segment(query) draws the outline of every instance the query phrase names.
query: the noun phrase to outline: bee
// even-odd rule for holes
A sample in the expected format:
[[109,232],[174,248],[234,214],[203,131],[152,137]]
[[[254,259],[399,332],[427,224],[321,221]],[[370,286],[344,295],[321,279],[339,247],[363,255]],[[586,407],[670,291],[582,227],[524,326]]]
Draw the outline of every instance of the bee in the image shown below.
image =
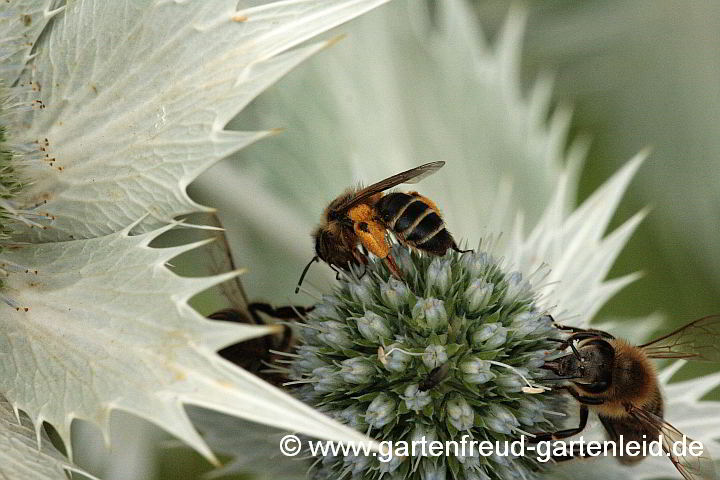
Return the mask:
[[[271,367],[279,360],[278,352],[290,352],[295,344],[292,330],[288,323],[300,319],[307,313],[311,312],[314,307],[288,306],[275,308],[266,303],[249,301],[240,279],[236,277],[219,285],[219,290],[232,306],[213,313],[206,318],[215,320],[254,325],[273,325],[274,333],[250,339],[226,347],[217,352],[220,356],[253,374],[276,386],[280,386],[288,380],[282,371]],[[210,244],[208,250],[210,260],[208,264],[210,273],[214,274],[237,270],[221,223],[215,214],[210,214],[210,220],[215,241]]]
[[447,362],[444,364],[436,367],[431,370],[427,376],[419,385],[418,391],[427,391],[432,389],[438,385],[442,382],[447,378],[450,371],[450,364],[451,363]]
[[321,259],[338,273],[337,268],[348,271],[352,265],[367,265],[367,255],[357,248],[359,244],[377,257],[384,260],[392,274],[401,279],[400,271],[390,254],[390,245],[387,239],[387,231],[392,232],[401,244],[438,256],[444,255],[449,248],[462,253],[446,227],[438,208],[434,202],[414,191],[406,193],[395,192],[384,195],[384,191],[403,183],[416,183],[440,169],[446,162],[431,162],[397,174],[364,188],[350,188],[332,201],[323,213],[321,225],[312,233],[316,254],[303,270],[295,292],[297,293],[311,264]]
[[[292,350],[295,343],[290,326],[275,323],[279,327],[277,333],[250,339],[224,348],[217,352],[220,356],[253,374],[276,386],[280,386],[289,379],[280,371],[271,367],[280,359],[277,352],[288,352]],[[313,309],[299,306],[288,306],[275,308],[266,303],[253,302],[248,304],[246,311],[234,308],[224,309],[207,316],[211,319],[247,324],[262,325],[268,324],[259,313],[261,313],[277,321],[290,321],[299,319]]]
[[[720,314],[697,319],[668,334],[642,345],[635,346],[604,331],[563,326],[558,327],[572,332],[568,338],[559,340],[559,350],[571,349],[571,353],[545,363],[543,367],[559,376],[553,380],[569,380],[570,384],[561,386],[580,403],[580,421],[577,427],[550,433],[539,433],[533,442],[565,438],[581,433],[587,424],[589,408],[596,412],[610,439],[617,442],[622,434],[624,442],[632,441],[643,442],[657,439],[662,434],[662,447],[678,471],[688,480],[716,479],[713,462],[705,450],[701,456],[679,456],[671,449],[674,442],[683,441],[684,435],[663,419],[664,404],[657,376],[650,359],[678,359],[682,358],[720,362]],[[617,456],[620,463],[628,465],[641,461],[643,456]]]

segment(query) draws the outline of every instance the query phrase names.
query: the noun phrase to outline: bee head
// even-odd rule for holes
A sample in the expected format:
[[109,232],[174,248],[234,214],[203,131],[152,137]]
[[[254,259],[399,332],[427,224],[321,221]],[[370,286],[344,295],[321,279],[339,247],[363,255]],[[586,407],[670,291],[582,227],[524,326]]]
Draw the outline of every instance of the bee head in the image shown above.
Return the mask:
[[609,385],[615,356],[614,349],[610,343],[602,339],[593,339],[584,343],[578,349],[572,345],[573,352],[545,364],[545,368],[550,370],[560,377],[584,384],[605,384]]
[[342,238],[343,233],[341,229],[325,228],[320,227],[314,232],[313,236],[315,240],[316,257],[332,266],[342,268],[344,271],[349,269],[349,264],[356,264],[357,260],[353,254],[353,250],[346,245]]

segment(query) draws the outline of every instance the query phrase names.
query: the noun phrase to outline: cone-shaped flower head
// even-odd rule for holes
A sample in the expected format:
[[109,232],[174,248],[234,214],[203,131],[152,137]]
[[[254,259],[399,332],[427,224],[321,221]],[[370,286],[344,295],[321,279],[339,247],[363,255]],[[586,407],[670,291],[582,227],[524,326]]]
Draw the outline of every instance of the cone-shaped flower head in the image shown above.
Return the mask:
[[[511,440],[521,434],[554,428],[545,413],[557,410],[554,398],[541,389],[545,372],[540,368],[548,351],[555,345],[547,339],[558,334],[549,316],[537,306],[530,282],[518,272],[508,271],[487,252],[449,253],[440,258],[411,252],[396,244],[392,254],[403,271],[403,281],[392,277],[382,261],[372,261],[365,272],[357,272],[342,280],[332,296],[327,296],[306,319],[306,326],[299,329],[300,350],[290,369],[292,380],[302,384],[295,392],[300,399],[380,440],[404,441],[421,440],[460,440],[464,434],[476,439]],[[499,457],[449,456],[436,457],[399,457],[382,463],[377,457],[358,458],[337,456],[323,459],[321,468],[313,469],[314,478],[337,478],[351,470],[355,478],[377,478],[380,472],[392,472],[392,478],[503,478],[508,470],[529,479],[542,468],[530,458],[515,459],[510,466],[501,464]]]

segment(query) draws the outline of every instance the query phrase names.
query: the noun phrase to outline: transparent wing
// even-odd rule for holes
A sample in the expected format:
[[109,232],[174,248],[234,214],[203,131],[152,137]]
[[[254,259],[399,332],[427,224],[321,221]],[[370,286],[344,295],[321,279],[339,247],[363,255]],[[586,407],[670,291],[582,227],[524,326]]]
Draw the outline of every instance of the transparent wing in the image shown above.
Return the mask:
[[389,177],[374,184],[362,189],[342,204],[335,209],[338,211],[343,211],[348,209],[375,194],[404,183],[408,184],[412,184],[416,183],[439,170],[446,163],[442,161],[438,161],[425,164]]
[[[218,274],[236,270],[225,232],[219,219],[216,214],[210,213],[208,223],[212,226],[219,228],[219,230],[212,230],[211,233],[215,237],[215,241],[207,245],[209,259],[208,266],[211,274]],[[232,308],[247,314],[249,302],[239,277],[237,276],[232,279],[222,283],[218,287],[221,292],[229,301]]]
[[716,362],[720,362],[720,315],[713,315],[698,319],[662,337],[640,346],[650,358],[687,358],[691,359]]
[[[682,476],[688,480],[708,480],[717,479],[714,463],[708,452],[707,448],[703,446],[702,453],[698,456],[694,456],[690,447],[693,441],[662,418],[642,408],[631,406],[629,412],[636,419],[646,424],[662,435],[662,443],[663,449],[668,457]],[[686,445],[681,445],[683,441]]]

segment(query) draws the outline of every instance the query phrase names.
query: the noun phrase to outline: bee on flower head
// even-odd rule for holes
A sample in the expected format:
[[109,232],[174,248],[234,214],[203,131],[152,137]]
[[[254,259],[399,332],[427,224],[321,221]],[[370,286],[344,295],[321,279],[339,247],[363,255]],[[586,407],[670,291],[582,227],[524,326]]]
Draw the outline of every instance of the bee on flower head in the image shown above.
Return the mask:
[[[662,438],[662,446],[667,456],[686,480],[710,480],[718,478],[706,447],[697,455],[688,448],[680,454],[673,447],[674,442],[693,442],[664,419],[664,404],[657,375],[650,359],[678,359],[683,358],[716,362],[720,361],[720,315],[713,315],[693,321],[670,333],[638,347],[601,330],[557,326],[572,333],[568,338],[559,340],[559,350],[572,349],[570,353],[545,363],[544,368],[556,374],[555,380],[566,380],[570,382],[556,390],[568,391],[580,404],[580,421],[577,427],[550,433],[539,433],[533,438],[534,442],[566,438],[582,432],[586,426],[590,409],[595,411],[611,440],[619,443],[621,438],[624,442],[635,441],[640,444]],[[620,453],[617,460],[623,464],[633,464],[644,459],[641,455],[632,456]],[[555,460],[568,460],[571,456]]]
[[303,271],[296,290],[296,294],[312,262],[322,260],[334,269],[349,270],[351,266],[368,264],[367,256],[358,248],[361,244],[367,251],[384,260],[389,270],[398,278],[402,278],[400,271],[390,253],[390,244],[387,237],[388,232],[392,232],[398,241],[402,244],[433,255],[442,256],[450,249],[463,253],[446,227],[438,208],[432,200],[414,191],[384,193],[384,191],[403,183],[416,183],[440,169],[445,162],[432,162],[397,174],[364,188],[350,188],[332,201],[323,213],[321,224],[313,233],[316,254]]

